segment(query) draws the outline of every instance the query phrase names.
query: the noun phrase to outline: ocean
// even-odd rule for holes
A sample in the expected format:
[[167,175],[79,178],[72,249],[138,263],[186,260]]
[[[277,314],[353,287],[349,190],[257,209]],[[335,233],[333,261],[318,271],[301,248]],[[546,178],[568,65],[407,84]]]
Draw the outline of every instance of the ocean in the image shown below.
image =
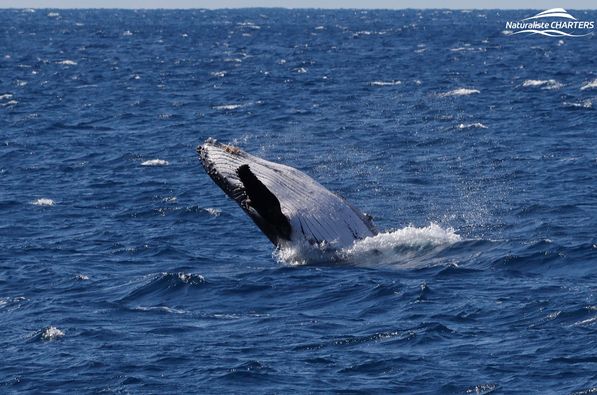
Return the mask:
[[[0,352],[0,393],[422,393],[466,394],[591,393],[597,392],[597,49],[594,33],[581,37],[546,37],[536,34],[510,34],[505,22],[524,19],[537,11],[471,10],[290,10],[265,8],[232,10],[0,10]],[[238,146],[249,153],[300,169],[369,214],[382,233],[351,246],[342,262],[316,262],[278,252],[247,216],[207,177],[194,149],[210,137]],[[569,11],[579,20],[597,20],[597,11]]]

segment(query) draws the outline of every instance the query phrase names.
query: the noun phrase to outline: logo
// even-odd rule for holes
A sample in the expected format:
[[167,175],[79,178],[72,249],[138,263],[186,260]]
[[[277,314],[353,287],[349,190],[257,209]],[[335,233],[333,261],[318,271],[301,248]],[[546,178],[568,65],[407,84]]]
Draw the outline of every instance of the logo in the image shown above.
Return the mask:
[[551,37],[582,37],[591,34],[595,24],[595,21],[580,21],[562,8],[554,8],[539,13],[533,16],[514,22],[510,21],[506,22],[506,29],[512,30],[511,35],[522,34],[524,33],[533,35],[538,34]]

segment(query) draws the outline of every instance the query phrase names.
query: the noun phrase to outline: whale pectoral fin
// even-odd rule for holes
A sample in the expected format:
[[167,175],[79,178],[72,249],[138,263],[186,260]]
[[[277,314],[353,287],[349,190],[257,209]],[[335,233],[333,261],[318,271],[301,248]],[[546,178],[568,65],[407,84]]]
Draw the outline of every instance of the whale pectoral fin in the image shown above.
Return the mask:
[[280,203],[278,199],[257,177],[251,170],[248,164],[239,167],[236,172],[244,187],[247,197],[244,204],[256,211],[266,223],[257,225],[271,227],[278,237],[286,240],[290,240],[291,230],[291,226],[286,216],[282,213]]

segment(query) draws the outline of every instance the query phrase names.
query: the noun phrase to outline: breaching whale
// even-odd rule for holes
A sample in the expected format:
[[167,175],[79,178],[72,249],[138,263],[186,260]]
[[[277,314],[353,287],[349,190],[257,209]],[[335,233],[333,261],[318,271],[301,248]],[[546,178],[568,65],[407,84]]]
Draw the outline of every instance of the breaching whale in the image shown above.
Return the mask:
[[249,154],[234,146],[220,143],[213,139],[208,139],[204,144],[197,147],[197,153],[206,172],[220,188],[242,208],[274,245],[281,247],[296,245],[306,242],[324,249],[338,249],[350,246],[357,240],[378,234],[369,216],[363,213],[346,201],[343,197],[331,192],[306,174],[289,166],[265,160]]

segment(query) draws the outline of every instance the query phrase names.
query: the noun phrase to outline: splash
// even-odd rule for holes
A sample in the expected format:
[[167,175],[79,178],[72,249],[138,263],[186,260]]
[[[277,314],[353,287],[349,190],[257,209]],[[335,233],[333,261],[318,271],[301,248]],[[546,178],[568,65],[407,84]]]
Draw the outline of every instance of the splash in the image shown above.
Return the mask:
[[429,226],[420,228],[409,226],[397,230],[381,233],[375,236],[366,238],[356,242],[349,248],[339,251],[343,260],[357,264],[386,263],[395,263],[413,259],[438,247],[444,247],[453,244],[462,240],[460,236],[451,228],[445,229],[432,222]]
[[312,245],[305,241],[300,241],[302,242],[283,245],[275,250],[272,255],[279,263],[291,266],[298,266],[310,264],[327,263],[333,263],[340,260],[336,250],[330,247],[326,242],[319,245]]
[[338,250],[333,249],[330,245],[313,246],[305,242],[297,244],[283,246],[275,251],[273,255],[279,262],[293,266],[320,263],[345,263],[361,265],[400,263],[406,263],[426,258],[439,248],[447,247],[463,239],[451,228],[444,228],[432,222],[429,226],[421,227],[408,226],[397,230],[385,232],[357,241],[350,247]]

